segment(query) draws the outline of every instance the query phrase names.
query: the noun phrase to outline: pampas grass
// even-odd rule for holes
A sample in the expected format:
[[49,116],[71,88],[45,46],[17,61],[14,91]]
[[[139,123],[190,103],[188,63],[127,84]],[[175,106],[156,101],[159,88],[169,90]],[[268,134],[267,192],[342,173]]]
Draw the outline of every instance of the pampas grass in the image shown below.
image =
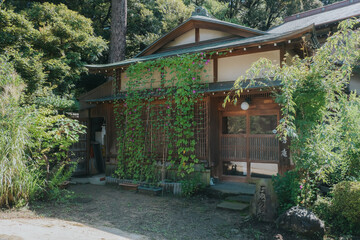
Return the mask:
[[7,62],[0,55],[0,145],[0,207],[7,207],[23,205],[34,197],[41,185],[36,173],[33,169],[25,151],[31,140],[28,134],[28,126],[31,121],[31,112],[19,105],[19,101],[24,85],[19,77],[15,72],[11,64]]

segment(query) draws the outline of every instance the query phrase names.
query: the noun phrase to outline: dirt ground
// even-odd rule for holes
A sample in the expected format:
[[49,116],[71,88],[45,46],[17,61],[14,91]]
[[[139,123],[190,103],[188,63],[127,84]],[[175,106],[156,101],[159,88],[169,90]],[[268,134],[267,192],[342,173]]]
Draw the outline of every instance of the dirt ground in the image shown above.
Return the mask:
[[[220,239],[303,239],[292,234],[276,229],[274,224],[258,222],[242,216],[236,212],[215,208],[220,201],[201,195],[189,199],[170,196],[150,196],[119,189],[118,187],[109,185],[103,186],[85,184],[83,185],[72,185],[69,190],[75,192],[71,197],[59,202],[36,202],[30,207],[15,211],[0,211],[0,222],[9,224],[9,221],[18,222],[23,222],[23,229],[25,229],[26,222],[37,225],[36,221],[50,222],[52,228],[60,224],[80,225],[94,230],[92,237],[87,239],[199,239],[203,240]],[[0,239],[18,239],[3,235],[0,231]],[[113,238],[104,235],[115,233],[118,238]],[[51,222],[55,220],[60,221],[59,223]],[[73,235],[74,239],[80,239]],[[35,239],[44,239],[40,237]]]

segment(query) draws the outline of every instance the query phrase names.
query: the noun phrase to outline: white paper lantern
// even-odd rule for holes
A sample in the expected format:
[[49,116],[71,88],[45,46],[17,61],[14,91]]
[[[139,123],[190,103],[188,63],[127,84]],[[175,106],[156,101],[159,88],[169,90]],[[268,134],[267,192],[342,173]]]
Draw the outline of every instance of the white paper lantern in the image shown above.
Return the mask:
[[240,107],[241,107],[242,110],[248,110],[249,108],[249,103],[245,101],[243,102],[242,102]]

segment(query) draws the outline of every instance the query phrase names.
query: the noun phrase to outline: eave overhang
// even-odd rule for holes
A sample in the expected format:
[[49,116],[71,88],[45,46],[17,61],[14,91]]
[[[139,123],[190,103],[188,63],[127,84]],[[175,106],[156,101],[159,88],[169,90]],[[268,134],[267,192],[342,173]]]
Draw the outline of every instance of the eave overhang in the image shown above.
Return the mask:
[[241,39],[235,39],[219,42],[183,49],[166,52],[128,59],[123,61],[114,63],[97,65],[84,65],[93,73],[98,73],[109,74],[113,70],[121,68],[125,68],[129,65],[152,60],[186,54],[203,52],[224,51],[240,49],[263,46],[273,44],[277,44],[291,40],[300,38],[307,33],[311,33],[311,34],[315,31],[314,24],[305,27],[294,31],[283,33],[276,33],[264,35]]
[[[218,93],[220,92],[226,94],[231,91],[235,91],[234,87],[235,81],[231,81],[227,82],[223,82],[211,83],[204,85],[203,89],[199,90],[199,93],[207,95],[214,93]],[[280,81],[273,81],[257,80],[257,84],[251,86],[247,88],[249,82],[244,82],[239,85],[239,87],[249,90],[263,89],[265,90],[268,88],[278,88],[282,85]],[[93,104],[109,102],[112,102],[116,100],[125,100],[127,96],[127,92],[121,92],[114,95],[98,98],[86,100],[87,103]],[[145,100],[148,97],[159,97],[163,95],[161,92],[157,92],[153,90],[145,89],[147,90],[143,90]],[[167,91],[162,91],[165,92]]]
[[166,44],[190,30],[198,28],[208,29],[221,31],[229,33],[233,35],[240,36],[245,38],[250,37],[262,35],[266,35],[267,33],[262,31],[242,26],[237,24],[231,23],[208,17],[202,16],[193,16],[172,30],[168,33],[167,33],[151,44],[138,54],[134,57],[146,56],[154,53]]

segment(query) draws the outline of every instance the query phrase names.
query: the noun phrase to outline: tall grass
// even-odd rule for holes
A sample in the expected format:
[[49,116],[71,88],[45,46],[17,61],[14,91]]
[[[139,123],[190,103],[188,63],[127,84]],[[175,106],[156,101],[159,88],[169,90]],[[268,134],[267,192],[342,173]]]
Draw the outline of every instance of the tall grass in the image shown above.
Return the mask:
[[11,64],[0,56],[0,207],[7,207],[23,205],[33,198],[40,186],[36,172],[32,170],[31,161],[28,160],[25,151],[31,140],[28,134],[28,127],[31,120],[31,113],[25,108],[20,106],[19,101],[24,85],[19,77],[15,72]]
[[34,195],[39,187],[38,181],[34,172],[31,172],[31,167],[27,160],[25,152],[26,144],[27,146],[29,140],[26,127],[27,125],[28,116],[18,116],[18,119],[12,119],[6,118],[7,122],[1,122],[0,149],[0,206],[4,206],[9,207],[15,205],[22,205],[34,197]]

